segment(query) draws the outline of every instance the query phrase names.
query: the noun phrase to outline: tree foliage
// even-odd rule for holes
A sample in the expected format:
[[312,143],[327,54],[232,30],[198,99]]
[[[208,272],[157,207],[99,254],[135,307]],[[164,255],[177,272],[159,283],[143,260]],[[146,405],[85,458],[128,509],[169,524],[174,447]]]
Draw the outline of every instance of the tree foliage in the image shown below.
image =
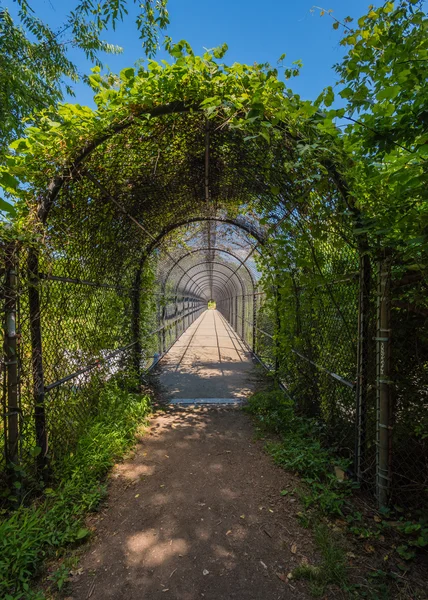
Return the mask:
[[328,121],[338,117],[349,123],[342,136],[348,153],[354,158],[359,170],[358,202],[366,214],[366,229],[391,244],[414,255],[415,249],[426,243],[428,230],[428,200],[426,182],[428,167],[428,80],[426,76],[428,65],[428,19],[420,0],[402,0],[396,3],[388,1],[378,8],[371,6],[367,14],[360,17],[355,24],[351,18],[334,22],[334,29],[344,28],[341,43],[348,51],[343,60],[334,67],[339,77],[338,94],[346,106],[339,109],[329,109],[335,98],[332,87],[326,89],[317,101],[323,103]]
[[[91,63],[101,64],[101,53],[121,53],[121,48],[105,41],[101,38],[108,29],[115,29],[118,23],[126,18],[130,2],[126,0],[105,0],[98,2],[91,0],[81,0],[69,14],[60,28],[56,31],[38,17],[27,0],[18,0],[19,9],[17,20],[13,20],[7,8],[0,8],[0,153],[15,138],[23,133],[26,119],[34,112],[52,107],[64,98],[64,93],[73,94],[73,85],[80,77],[77,67],[69,56],[69,48],[79,48]],[[167,0],[145,0],[139,3],[136,25],[141,37],[144,52],[149,56],[153,55],[158,46],[159,29],[164,29],[168,23]]]

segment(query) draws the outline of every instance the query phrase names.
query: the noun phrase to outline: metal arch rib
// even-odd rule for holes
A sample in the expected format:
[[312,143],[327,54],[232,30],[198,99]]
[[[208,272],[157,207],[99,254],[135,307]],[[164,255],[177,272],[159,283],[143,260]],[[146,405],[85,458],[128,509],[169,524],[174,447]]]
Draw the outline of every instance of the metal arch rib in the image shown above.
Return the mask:
[[[234,275],[235,275],[239,282],[241,286],[243,293],[246,291],[246,287],[240,276],[234,271],[232,267],[223,263],[216,261],[210,261],[210,264],[220,265],[232,271],[232,273],[230,277],[226,279],[226,283],[231,280]],[[203,261],[199,263],[196,263],[189,268],[189,270],[199,266],[207,264],[207,261]],[[182,280],[184,276],[184,273],[178,281],[175,287],[175,295],[178,290]],[[188,276],[190,280],[199,281],[199,279],[197,280],[194,278],[199,274],[196,274],[192,277]],[[222,273],[218,270],[216,270],[216,273]],[[224,276],[227,277],[227,275],[223,273]],[[189,292],[191,289],[189,287]]]
[[[253,289],[257,288],[256,287],[256,282],[250,270],[243,260],[228,250],[216,247],[211,247],[210,250],[217,252],[222,252],[227,254],[231,256],[239,262],[244,267],[250,278],[252,285]],[[163,285],[163,290],[165,290],[166,285],[168,281],[170,275],[175,267],[180,262],[189,256],[203,251],[207,248],[198,248],[198,249],[190,251],[183,255],[175,261],[168,271],[165,278]]]

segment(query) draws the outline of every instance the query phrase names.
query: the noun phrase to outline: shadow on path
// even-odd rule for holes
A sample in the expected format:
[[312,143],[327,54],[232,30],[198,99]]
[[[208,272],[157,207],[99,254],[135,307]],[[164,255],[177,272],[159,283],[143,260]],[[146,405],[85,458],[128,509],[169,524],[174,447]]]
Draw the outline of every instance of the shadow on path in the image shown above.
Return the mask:
[[294,598],[308,598],[301,583],[288,581],[286,576],[297,565],[306,561],[313,551],[307,532],[297,524],[296,513],[299,509],[293,495],[281,496],[281,489],[292,490],[296,482],[293,477],[273,465],[268,456],[263,453],[261,443],[253,440],[253,428],[249,417],[237,409],[228,407],[201,407],[189,409],[176,409],[157,416],[152,420],[148,434],[139,441],[134,458],[116,466],[112,474],[108,504],[100,517],[95,518],[96,536],[90,543],[72,583],[71,598],[78,600],[124,599],[129,600],[158,600],[168,598],[176,600],[270,600]]

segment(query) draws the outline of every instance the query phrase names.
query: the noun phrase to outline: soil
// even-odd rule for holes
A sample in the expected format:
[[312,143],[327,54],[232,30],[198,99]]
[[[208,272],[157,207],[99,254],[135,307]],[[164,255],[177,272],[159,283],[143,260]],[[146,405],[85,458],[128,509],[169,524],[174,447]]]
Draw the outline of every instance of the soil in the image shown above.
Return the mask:
[[116,466],[111,475],[107,505],[91,525],[95,533],[75,572],[68,594],[74,600],[135,600],[200,600],[269,600],[310,598],[305,583],[286,578],[293,568],[305,561],[315,565],[317,558],[309,533],[297,522],[298,502],[292,494],[280,495],[283,489],[292,490],[298,483],[297,478],[275,466],[263,450],[261,441],[257,441],[251,419],[241,409],[228,406],[176,407],[157,413],[151,421],[148,432],[139,440],[133,457]]

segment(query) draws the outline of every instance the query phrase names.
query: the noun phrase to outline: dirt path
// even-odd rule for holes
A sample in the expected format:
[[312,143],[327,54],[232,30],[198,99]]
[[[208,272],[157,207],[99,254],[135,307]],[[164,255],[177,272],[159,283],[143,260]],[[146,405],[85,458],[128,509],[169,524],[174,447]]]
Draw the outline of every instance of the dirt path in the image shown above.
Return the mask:
[[82,557],[68,596],[76,600],[124,599],[129,600],[198,600],[270,600],[309,597],[302,583],[287,580],[286,576],[292,569],[313,554],[308,532],[296,523],[297,504],[291,495],[281,496],[281,490],[294,488],[294,478],[276,467],[262,450],[262,442],[254,442],[254,431],[250,418],[239,409],[228,407],[173,408],[172,411],[154,416],[148,434],[139,441],[134,458],[116,466],[112,475],[107,507],[94,523],[96,534]]

